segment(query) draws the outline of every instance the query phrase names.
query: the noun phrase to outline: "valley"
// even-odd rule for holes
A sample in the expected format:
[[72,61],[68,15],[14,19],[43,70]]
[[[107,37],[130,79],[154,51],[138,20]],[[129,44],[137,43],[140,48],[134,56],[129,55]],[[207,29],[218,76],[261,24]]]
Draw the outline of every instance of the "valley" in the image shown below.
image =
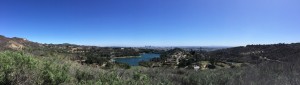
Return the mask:
[[224,48],[216,50],[199,50],[183,48],[161,49],[155,49],[136,47],[103,47],[79,45],[64,43],[66,44],[42,44],[21,38],[9,38],[4,36],[0,36],[0,74],[4,76],[0,76],[0,84],[77,84],[88,84],[111,85],[121,85],[125,84],[130,85],[134,84],[153,85],[206,85],[210,84],[217,85],[235,85],[262,84],[266,85],[299,84],[298,80],[300,79],[298,75],[300,68],[296,65],[299,64],[300,48],[300,44],[298,43],[285,44],[281,43],[277,44],[259,45],[251,45],[236,47]]

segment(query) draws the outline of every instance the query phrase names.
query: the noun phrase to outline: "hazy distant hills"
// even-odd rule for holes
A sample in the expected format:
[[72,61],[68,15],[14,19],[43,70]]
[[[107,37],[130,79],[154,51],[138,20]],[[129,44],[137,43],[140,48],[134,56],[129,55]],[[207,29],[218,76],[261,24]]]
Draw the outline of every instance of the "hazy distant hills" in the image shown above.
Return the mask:
[[[27,39],[15,37],[9,38],[2,35],[0,35],[0,45],[2,50],[5,49],[10,49],[19,50],[23,49],[27,47],[37,47],[53,45],[60,46],[70,45],[75,46],[82,47],[92,47],[94,46],[90,46],[78,45],[65,43],[63,44],[43,44],[27,40]],[[231,48],[228,46],[146,46],[144,47],[129,47],[131,48],[149,49],[160,50],[168,50],[176,48],[180,48],[186,50],[186,51],[195,50],[197,51],[198,50],[212,51],[227,48]],[[110,47],[113,48],[125,48],[121,46],[113,46],[115,47]],[[129,48],[128,47],[124,47],[127,48]],[[103,48],[105,48],[104,46]]]
[[230,46],[144,46],[146,47],[142,47],[140,48],[149,49],[164,50],[170,50],[176,48],[180,48],[187,51],[191,51],[192,50],[197,51],[201,50],[208,51],[213,51],[221,49],[230,48]]

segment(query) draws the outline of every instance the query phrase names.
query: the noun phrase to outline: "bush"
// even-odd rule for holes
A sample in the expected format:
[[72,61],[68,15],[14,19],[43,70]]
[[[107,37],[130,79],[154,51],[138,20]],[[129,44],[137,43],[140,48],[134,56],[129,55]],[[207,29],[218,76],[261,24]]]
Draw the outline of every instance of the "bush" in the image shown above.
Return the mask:
[[76,73],[75,78],[76,76],[76,78],[79,82],[84,81],[86,81],[94,79],[94,76],[91,74],[85,71],[77,70]]
[[4,85],[13,84],[58,84],[63,83],[69,79],[68,72],[68,66],[64,65],[52,64],[54,63],[42,61],[31,56],[27,54],[25,54],[21,52],[11,52],[5,51],[7,52],[1,52],[0,55],[0,67],[1,65],[0,72],[0,84],[6,84]]
[[44,81],[43,80],[43,84],[52,84],[57,85],[61,83],[63,83],[69,79],[69,75],[67,74],[69,70],[69,68],[65,65],[60,66],[58,65],[53,64],[50,62],[46,62],[45,61],[44,66],[42,73],[42,77]]
[[23,53],[14,52],[10,52],[6,51],[7,52],[1,52],[0,55],[0,84],[3,85],[16,84],[20,84],[31,83],[31,80],[34,80],[39,79],[35,76],[31,76],[33,75],[37,75],[34,72],[36,71],[30,71],[37,68],[37,65],[39,62],[31,57],[31,56],[26,55]]
[[[12,85],[10,84],[17,85],[28,85],[39,84],[48,85],[71,84],[98,85],[142,85],[149,85],[149,83],[144,81],[148,81],[148,78],[145,79],[145,77],[136,75],[135,78],[137,78],[140,80],[135,80],[132,78],[128,79],[124,79],[120,77],[120,75],[116,73],[116,71],[109,72],[105,71],[103,71],[100,69],[87,66],[78,66],[76,65],[81,65],[74,62],[68,62],[68,60],[64,60],[58,56],[50,57],[36,57],[20,52],[11,52],[7,51],[5,52],[0,52],[0,85]],[[128,68],[130,68],[126,65],[122,65],[121,63],[121,67]],[[72,64],[77,64],[75,65]],[[85,68],[82,67],[87,67]]]

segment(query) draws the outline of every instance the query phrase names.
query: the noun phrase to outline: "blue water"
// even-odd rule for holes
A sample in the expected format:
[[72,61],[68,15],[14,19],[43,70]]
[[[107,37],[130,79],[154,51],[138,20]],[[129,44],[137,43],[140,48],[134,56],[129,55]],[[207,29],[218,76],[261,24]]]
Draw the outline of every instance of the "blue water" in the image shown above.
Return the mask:
[[153,58],[160,57],[160,54],[152,54],[148,53],[150,54],[141,54],[141,57],[129,58],[115,58],[116,63],[117,62],[126,63],[130,65],[131,66],[138,66],[138,63],[141,61],[148,61]]

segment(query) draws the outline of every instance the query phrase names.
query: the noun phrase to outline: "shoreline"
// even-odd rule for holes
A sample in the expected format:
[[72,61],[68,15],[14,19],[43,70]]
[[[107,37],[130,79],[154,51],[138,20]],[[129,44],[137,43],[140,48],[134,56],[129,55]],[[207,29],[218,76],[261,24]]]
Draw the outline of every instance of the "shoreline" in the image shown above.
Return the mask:
[[124,56],[122,57],[114,57],[114,59],[121,58],[138,58],[143,56]]

